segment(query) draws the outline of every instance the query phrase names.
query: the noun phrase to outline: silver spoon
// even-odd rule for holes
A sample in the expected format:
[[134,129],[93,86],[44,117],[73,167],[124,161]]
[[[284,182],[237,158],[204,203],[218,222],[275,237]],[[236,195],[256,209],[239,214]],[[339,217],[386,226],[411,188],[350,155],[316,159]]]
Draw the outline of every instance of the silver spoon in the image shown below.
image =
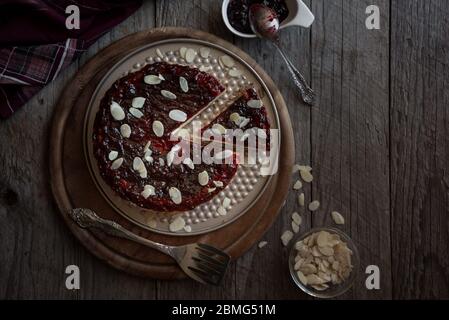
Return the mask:
[[286,63],[294,82],[299,89],[302,98],[304,102],[310,105],[313,105],[315,101],[315,94],[306,81],[302,75],[288,58],[280,45],[279,37],[278,30],[279,32],[280,23],[275,11],[265,5],[259,4],[255,4],[250,7],[249,16],[250,25],[254,33],[261,38],[270,40],[278,50]]

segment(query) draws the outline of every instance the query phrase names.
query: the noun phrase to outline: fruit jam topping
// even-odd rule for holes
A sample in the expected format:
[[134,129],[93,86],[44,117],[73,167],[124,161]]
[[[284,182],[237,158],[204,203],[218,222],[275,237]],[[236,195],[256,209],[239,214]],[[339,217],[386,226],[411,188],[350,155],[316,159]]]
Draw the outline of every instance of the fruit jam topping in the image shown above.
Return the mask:
[[261,4],[266,6],[274,10],[278,17],[280,22],[284,21],[287,17],[289,13],[285,0],[231,0],[228,7],[227,11],[228,17],[230,23],[237,31],[248,34],[253,34],[250,26],[249,17],[249,8],[254,4]]
[[[211,199],[228,185],[238,169],[237,156],[234,152],[232,163],[216,163],[208,164],[203,162],[195,164],[190,161],[179,163],[171,163],[173,159],[170,154],[177,141],[170,141],[170,133],[182,123],[191,117],[224,91],[224,87],[211,75],[189,67],[164,63],[154,63],[143,68],[116,81],[101,100],[100,107],[95,119],[93,139],[94,150],[101,175],[108,185],[121,197],[141,207],[157,211],[169,212],[190,210]],[[237,111],[249,119],[248,127],[257,126],[264,128],[269,127],[264,108],[250,109],[244,101],[259,101],[256,92],[252,90],[245,93],[230,109]],[[230,112],[225,112],[213,122],[226,124]],[[173,117],[173,109],[186,116],[181,119]],[[199,180],[200,173],[202,178],[201,184]]]

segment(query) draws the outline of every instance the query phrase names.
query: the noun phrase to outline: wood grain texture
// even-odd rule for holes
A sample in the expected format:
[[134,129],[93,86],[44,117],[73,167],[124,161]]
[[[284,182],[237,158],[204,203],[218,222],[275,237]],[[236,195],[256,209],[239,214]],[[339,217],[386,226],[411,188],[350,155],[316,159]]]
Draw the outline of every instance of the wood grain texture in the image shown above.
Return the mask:
[[393,295],[397,298],[425,299],[449,297],[449,259],[447,254],[449,239],[448,211],[449,205],[449,156],[449,113],[448,109],[449,59],[449,35],[447,31],[449,11],[449,3],[445,1],[402,1],[392,0],[392,39],[391,58],[391,179],[392,219]]
[[[246,41],[232,36],[221,21],[219,0],[147,0],[138,12],[103,37],[87,53],[11,118],[0,123],[0,266],[0,298],[177,298],[181,299],[232,298],[306,298],[288,279],[285,250],[279,240],[282,231],[288,228],[291,212],[298,209],[292,192],[280,217],[264,238],[270,242],[264,249],[253,248],[233,265],[221,288],[202,287],[187,280],[173,282],[144,280],[116,271],[95,258],[77,243],[58,217],[51,198],[47,164],[48,130],[56,99],[79,66],[104,46],[127,34],[155,26],[187,26],[210,32],[233,42],[255,58],[277,83],[287,102],[295,131],[297,162],[314,165],[315,182],[305,190],[308,199],[317,198],[322,202],[322,209],[313,216],[302,211],[306,222],[301,231],[313,226],[331,224],[328,211],[337,209],[347,218],[344,228],[358,244],[363,267],[370,263],[381,267],[381,291],[366,291],[363,270],[348,298],[449,298],[449,261],[447,257],[449,242],[448,210],[449,206],[449,109],[449,33],[449,2],[445,0],[360,0],[311,0],[307,2],[317,17],[312,29],[292,28],[281,31],[286,50],[300,70],[310,79],[319,96],[317,107],[311,109],[300,103],[282,61],[267,43],[255,39]],[[63,268],[72,263],[79,265],[82,273],[81,291],[71,293],[65,289]],[[365,7],[371,4],[379,5],[381,12],[381,30],[368,31],[365,27]]]

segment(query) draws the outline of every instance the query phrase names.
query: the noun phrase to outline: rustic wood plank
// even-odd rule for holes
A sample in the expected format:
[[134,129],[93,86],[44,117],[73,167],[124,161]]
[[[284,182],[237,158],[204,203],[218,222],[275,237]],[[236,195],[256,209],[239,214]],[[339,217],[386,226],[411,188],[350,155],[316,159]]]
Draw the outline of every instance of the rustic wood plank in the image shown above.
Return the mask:
[[[226,30],[221,17],[221,1],[195,0],[190,1],[180,0],[164,0],[162,1],[156,1],[156,26],[178,26],[196,28],[218,35],[227,40],[232,40],[232,36]],[[174,282],[162,281],[158,282],[158,290],[157,295],[158,299],[235,299],[235,265],[231,264],[221,286],[222,287],[206,287],[189,280],[178,281]]]
[[[0,296],[4,298],[24,298],[28,299],[41,298],[135,298],[150,299],[156,297],[156,288],[154,282],[137,278],[111,268],[88,253],[72,236],[55,211],[48,181],[48,131],[55,104],[62,89],[76,71],[80,64],[74,63],[11,118],[2,122],[0,129],[0,143],[1,147],[0,160],[2,167],[0,171],[0,235],[2,263],[0,267],[0,283],[7,284],[0,286]],[[83,55],[81,64],[104,46],[129,33],[154,26],[154,3],[148,0],[138,12],[104,36]],[[70,291],[65,288],[65,267],[70,264],[77,264],[81,269],[81,291]]]
[[449,162],[449,112],[447,107],[449,100],[449,35],[447,31],[449,11],[449,3],[445,1],[402,1],[392,0],[392,38],[391,69],[391,156],[392,244],[394,298],[410,298],[414,299],[449,298],[449,259],[447,254],[449,239],[448,213],[449,201]]
[[[242,299],[303,299],[307,297],[294,284],[291,279],[288,268],[288,258],[289,250],[282,245],[280,237],[285,230],[291,230],[291,214],[296,211],[304,217],[300,232],[310,229],[311,222],[310,215],[305,215],[304,209],[299,207],[297,197],[300,192],[291,191],[284,207],[275,223],[267,233],[263,240],[268,241],[267,246],[261,249],[255,247],[244,256],[237,261],[236,279],[237,287],[237,298]],[[266,41],[255,39],[241,39],[236,37],[235,43],[249,53],[263,67],[276,83],[283,95],[288,107],[295,135],[296,147],[296,163],[310,164],[310,108],[302,103],[296,88],[283,61],[272,45]],[[284,48],[294,63],[307,79],[310,79],[310,29],[292,27],[281,31],[282,43]],[[306,200],[310,198],[310,186],[305,185],[302,191],[307,195]],[[299,178],[298,173],[292,177],[292,184]],[[310,5],[309,1],[305,2]]]
[[[313,215],[313,226],[335,226],[330,215],[333,210],[341,212],[346,219],[346,224],[341,228],[350,235],[360,250],[361,263],[360,274],[351,292],[347,293],[344,297],[369,298],[391,298],[390,257],[389,171],[389,150],[388,146],[389,130],[388,104],[389,80],[388,66],[389,60],[389,0],[375,1],[381,12],[381,30],[367,30],[365,26],[365,8],[372,3],[368,1],[325,0],[327,1],[313,1],[312,11],[317,15],[312,30],[312,51],[313,85],[319,95],[319,102],[312,112],[312,166],[314,170],[313,197],[321,202],[321,209]],[[381,272],[381,290],[368,291],[365,287],[364,271],[367,265],[379,265]]]

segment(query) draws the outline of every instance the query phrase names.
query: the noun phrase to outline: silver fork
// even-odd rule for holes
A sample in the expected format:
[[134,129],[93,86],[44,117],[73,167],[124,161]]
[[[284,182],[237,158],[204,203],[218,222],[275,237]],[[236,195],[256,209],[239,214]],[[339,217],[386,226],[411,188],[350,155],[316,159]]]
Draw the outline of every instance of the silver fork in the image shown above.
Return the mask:
[[206,284],[219,285],[224,275],[230,260],[230,256],[224,252],[212,246],[200,243],[190,244],[182,246],[170,246],[155,242],[141,237],[129,231],[116,222],[99,217],[94,211],[84,208],[77,208],[69,210],[69,215],[81,228],[96,228],[110,235],[127,239],[157,250],[172,257],[186,274],[193,279],[201,283]]

